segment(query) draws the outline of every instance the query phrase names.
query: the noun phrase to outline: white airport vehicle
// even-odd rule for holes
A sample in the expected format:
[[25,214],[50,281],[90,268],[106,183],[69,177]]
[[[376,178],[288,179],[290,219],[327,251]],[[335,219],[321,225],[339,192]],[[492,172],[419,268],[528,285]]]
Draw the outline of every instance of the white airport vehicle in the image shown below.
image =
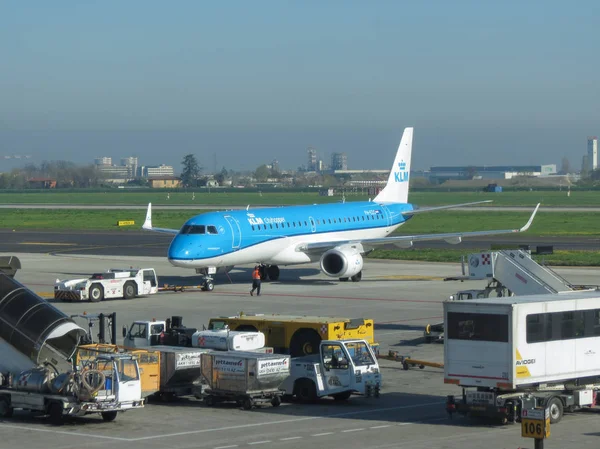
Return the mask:
[[518,421],[522,410],[541,406],[550,409],[551,423],[559,422],[565,411],[573,411],[578,408],[595,406],[600,384],[600,360],[597,356],[600,352],[600,290],[502,298],[490,298],[467,301],[445,301],[444,306],[446,333],[444,348],[444,382],[464,387],[460,397],[448,396],[447,412],[499,418],[503,422]]
[[95,273],[89,278],[84,278],[69,280],[63,280],[57,279],[54,288],[54,298],[66,301],[80,301],[89,300],[92,302],[98,302],[104,299],[119,298],[130,299],[139,296],[146,295],[150,295],[158,293],[158,282],[156,273],[153,268],[135,269],[110,269],[102,273]]
[[60,424],[63,416],[81,416],[94,413],[102,416],[105,421],[115,420],[118,412],[143,407],[139,366],[137,361],[132,356],[123,354],[112,354],[89,358],[80,364],[73,365],[72,360],[81,339],[87,333],[65,314],[4,273],[0,273],[0,390],[0,419],[10,417],[16,408],[46,413],[54,424]]
[[14,409],[22,409],[47,414],[52,424],[60,425],[64,416],[83,416],[91,414],[100,414],[104,421],[113,421],[120,412],[144,407],[144,402],[141,396],[141,383],[138,363],[133,357],[121,354],[106,354],[87,361],[81,370],[60,373],[50,365],[29,369],[14,375],[10,374],[6,375],[0,374],[0,419],[12,416]]
[[124,346],[128,348],[144,348],[157,345],[164,345],[189,347],[227,351],[252,351],[259,350],[265,347],[265,336],[263,332],[247,331],[232,331],[228,329],[208,330],[200,330],[183,326],[181,317],[174,316],[165,320],[139,320],[132,323],[129,329],[123,328]]
[[281,405],[281,397],[284,393],[279,387],[290,374],[290,356],[250,352],[226,351],[222,352],[212,351],[201,355],[201,369],[203,378],[207,385],[202,395],[205,405],[212,406],[218,402],[233,401],[241,405],[245,410],[249,410],[256,405],[268,403],[275,407]]
[[280,388],[285,391],[285,395],[294,396],[302,402],[311,402],[321,397],[331,396],[336,400],[347,400],[352,394],[379,397],[381,385],[381,375],[376,356],[366,340],[323,340],[320,344],[319,353],[314,355],[292,358],[291,363],[290,376],[283,382]]

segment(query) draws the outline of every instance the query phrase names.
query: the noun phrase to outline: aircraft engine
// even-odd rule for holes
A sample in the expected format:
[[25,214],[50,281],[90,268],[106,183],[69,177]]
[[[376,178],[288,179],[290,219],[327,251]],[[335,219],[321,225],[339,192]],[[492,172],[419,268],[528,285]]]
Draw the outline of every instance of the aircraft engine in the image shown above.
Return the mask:
[[358,250],[349,248],[335,248],[330,250],[329,250],[322,255],[320,262],[320,267],[323,272],[330,277],[345,278],[351,277],[359,273],[363,267],[363,260],[362,256]]

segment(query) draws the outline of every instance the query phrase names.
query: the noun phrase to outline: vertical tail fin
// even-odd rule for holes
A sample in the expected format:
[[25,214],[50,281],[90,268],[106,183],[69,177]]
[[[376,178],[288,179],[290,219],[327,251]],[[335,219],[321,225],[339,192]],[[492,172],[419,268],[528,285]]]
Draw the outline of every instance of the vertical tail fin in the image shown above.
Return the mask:
[[382,191],[375,197],[374,201],[381,203],[406,203],[408,200],[409,186],[413,133],[413,128],[409,127],[404,130],[390,174],[386,185]]

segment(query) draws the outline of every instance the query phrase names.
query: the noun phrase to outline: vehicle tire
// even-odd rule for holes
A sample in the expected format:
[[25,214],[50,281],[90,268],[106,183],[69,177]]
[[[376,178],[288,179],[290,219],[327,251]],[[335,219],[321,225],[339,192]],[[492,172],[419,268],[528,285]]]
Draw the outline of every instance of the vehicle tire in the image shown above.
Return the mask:
[[300,379],[295,383],[294,390],[294,394],[298,400],[302,403],[311,403],[317,401],[317,396],[316,387],[313,381],[309,379]]
[[135,283],[129,281],[125,283],[123,290],[123,298],[126,299],[131,299],[135,297],[137,292],[137,288]]
[[271,265],[267,267],[267,272],[269,279],[273,281],[277,281],[279,278],[280,274],[280,270],[278,266],[276,265]]
[[355,275],[351,277],[351,281],[354,282],[360,282],[360,281],[362,278],[362,270]]
[[211,407],[215,405],[214,397],[209,395],[204,398],[204,402],[206,406]]
[[321,340],[321,336],[313,329],[300,329],[295,332],[290,341],[290,357],[296,357],[318,353]]
[[254,405],[254,403],[252,399],[248,397],[244,399],[242,403],[242,406],[244,410],[251,410]]
[[271,401],[271,405],[274,407],[278,407],[281,405],[282,401],[280,396],[274,396]]
[[345,401],[349,399],[351,397],[352,393],[351,391],[347,391],[347,392],[340,393],[332,395],[335,401]]
[[52,425],[59,426],[63,424],[63,408],[61,403],[55,402],[50,402],[48,409],[49,420]]
[[102,285],[98,284],[92,284],[89,291],[89,297],[91,302],[101,302],[104,297],[104,291]]
[[101,415],[104,422],[111,422],[115,420],[117,416],[118,412],[116,411],[110,411],[108,412],[102,412]]
[[203,288],[204,291],[213,291],[214,289],[214,285],[212,281],[208,280],[206,281],[205,282]]
[[9,399],[6,397],[0,397],[0,418],[9,418],[13,416],[13,410],[14,410],[10,405]]
[[563,416],[564,408],[563,404],[561,399],[557,397],[553,397],[548,400],[546,407],[549,409],[550,415],[550,423],[553,424],[560,422]]
[[338,279],[340,280],[338,281],[342,282],[346,282],[350,279],[347,277],[342,277]]

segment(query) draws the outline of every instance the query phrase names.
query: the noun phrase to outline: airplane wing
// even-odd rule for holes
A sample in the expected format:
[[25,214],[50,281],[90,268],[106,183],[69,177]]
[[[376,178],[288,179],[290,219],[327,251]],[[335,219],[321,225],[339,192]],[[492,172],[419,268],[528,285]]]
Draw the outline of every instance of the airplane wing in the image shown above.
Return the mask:
[[467,203],[458,204],[441,206],[425,208],[420,208],[408,211],[401,212],[403,216],[411,216],[417,214],[434,211],[448,209],[461,207],[470,206],[478,204],[487,203],[493,202],[493,200],[486,200],[482,201]]
[[475,237],[525,232],[530,227],[539,208],[540,204],[538,203],[527,223],[522,227],[517,229],[484,231],[464,232],[400,236],[340,241],[320,242],[299,244],[295,251],[311,253],[323,252],[329,249],[345,245],[353,245],[360,244],[365,248],[388,244],[393,244],[402,248],[408,248],[412,246],[414,242],[423,241],[443,240],[451,244],[457,244],[461,242],[463,238]]
[[163,233],[174,234],[178,234],[180,230],[174,229],[162,228],[152,227],[152,218],[151,203],[149,203],[148,207],[145,221],[142,227],[142,229],[150,231]]

